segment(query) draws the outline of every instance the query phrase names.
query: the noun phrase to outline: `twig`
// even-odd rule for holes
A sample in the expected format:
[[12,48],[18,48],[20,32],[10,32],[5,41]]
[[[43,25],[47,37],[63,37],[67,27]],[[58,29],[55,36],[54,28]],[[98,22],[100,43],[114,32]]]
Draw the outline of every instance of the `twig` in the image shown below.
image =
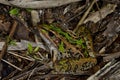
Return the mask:
[[9,37],[12,38],[14,34],[18,23],[16,23],[18,22],[14,20],[14,22],[12,28],[10,32]]
[[30,80],[30,78],[34,73],[36,68],[34,68],[29,75],[27,80]]
[[[120,65],[120,61],[114,60],[112,60],[112,61],[106,64],[103,68],[98,71],[93,75],[88,78],[87,80],[104,80],[100,78],[103,78],[104,74],[105,75],[116,67]],[[108,80],[109,80],[109,79],[108,78]],[[113,80],[113,79],[112,78],[112,80]]]
[[107,56],[103,57],[103,61],[106,62],[107,62],[113,59],[120,57],[120,52],[115,52],[117,53],[111,53]]
[[75,2],[82,1],[80,0],[52,0],[48,1],[50,0],[40,1],[28,1],[30,0],[26,1],[22,0],[18,1],[16,0],[10,1],[4,0],[0,0],[0,3],[11,6],[15,6],[23,8],[30,8],[34,9],[47,8],[55,7],[64,5],[69,4]]
[[[15,76],[10,79],[10,80],[14,80],[18,79],[19,80],[20,78],[23,78],[27,76],[28,77],[33,70],[33,69],[30,70],[25,72],[21,74]],[[45,74],[46,73],[42,72],[43,70],[47,70],[52,69],[48,66],[44,65],[39,67],[34,68],[34,72],[38,72],[39,71],[40,72],[41,71],[41,74]],[[50,64],[48,63],[48,65],[52,65]],[[33,74],[34,74],[34,73],[33,72]],[[22,79],[22,80],[23,80],[24,79]]]
[[[0,56],[0,60],[1,60],[3,56],[4,56],[6,51],[7,51],[8,44],[8,40],[7,39],[2,49]],[[9,38],[12,38],[16,29],[17,25],[17,23],[18,22],[14,21],[11,31],[10,30]]]
[[34,61],[36,60],[32,59],[19,55],[12,52],[8,52],[8,53],[21,58],[24,59],[28,60],[29,61]]
[[[39,47],[45,50],[47,50],[45,46],[42,44],[44,43],[38,42],[37,43],[25,40],[21,40],[21,42],[16,42],[16,45],[9,45],[7,50],[15,51],[14,50],[16,51],[25,50],[27,49],[27,44],[29,44],[29,43],[34,47]],[[2,50],[2,48],[5,43],[6,42],[0,42],[0,50]]]
[[20,71],[21,71],[23,70],[18,67],[7,61],[3,59],[1,59],[2,61],[6,63]]
[[[41,37],[41,38],[45,43],[47,47],[48,48],[51,55],[53,56],[53,54],[59,55],[57,56],[56,57],[58,60],[59,58],[60,57],[57,57],[61,55],[59,51],[55,45],[53,43],[49,37],[46,37],[48,36],[44,33],[43,32],[41,29],[37,30],[39,29],[31,29],[31,31],[39,37]],[[55,52],[57,53],[54,53]]]
[[93,13],[89,15],[89,17],[83,22],[84,24],[88,22],[88,21],[92,21],[92,22],[96,23],[101,19],[105,18],[106,16],[114,11],[117,6],[116,4],[107,4],[107,5],[100,9],[100,10]]
[[80,20],[77,25],[75,29],[74,28],[74,33],[78,32],[76,31],[79,30],[79,27],[83,22],[89,13],[91,9],[96,1],[97,0],[93,0],[93,1],[88,9]]

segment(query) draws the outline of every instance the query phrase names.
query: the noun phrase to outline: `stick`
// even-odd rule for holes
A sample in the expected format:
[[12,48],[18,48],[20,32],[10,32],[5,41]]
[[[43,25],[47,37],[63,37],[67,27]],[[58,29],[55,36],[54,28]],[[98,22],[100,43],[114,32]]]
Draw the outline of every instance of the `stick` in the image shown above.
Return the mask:
[[120,57],[120,52],[115,52],[117,53],[111,53],[107,56],[103,57],[103,61],[106,62],[111,61],[113,59]]
[[68,4],[75,2],[82,1],[80,0],[52,0],[38,1],[28,1],[30,0],[26,1],[22,0],[17,1],[19,0],[10,1],[4,0],[0,0],[0,3],[11,6],[15,6],[23,8],[29,8],[36,9],[45,8],[49,8],[56,7]]
[[[112,60],[112,61],[107,63],[104,67],[91,76],[87,80],[104,80],[100,78],[103,78],[103,76],[105,76],[106,74],[109,73],[110,71],[115,72],[111,70],[114,70],[114,68],[116,68],[118,66],[119,67],[120,64],[120,61],[117,61],[117,60]],[[114,80],[114,79],[107,79],[107,80]],[[118,70],[119,73],[119,68],[116,69]],[[118,74],[118,75],[120,75]],[[116,71],[117,72],[117,71]],[[117,74],[117,73],[116,73]]]
[[23,59],[30,61],[34,61],[36,60],[32,59],[19,55],[13,52],[7,52],[10,54]]
[[23,70],[18,67],[7,61],[3,59],[1,59],[2,61],[8,64],[16,69],[20,71],[21,71]]
[[88,9],[84,14],[80,21],[78,23],[75,29],[74,28],[74,33],[78,32],[76,31],[79,30],[79,27],[83,22],[89,13],[91,9],[96,1],[97,0],[93,0],[93,1]]
[[[18,23],[15,21],[14,21],[11,31],[10,30],[9,38],[12,38],[16,29]],[[3,56],[4,56],[6,51],[7,51],[8,44],[8,40],[7,40],[4,45],[1,52],[0,56],[0,60],[1,60]]]

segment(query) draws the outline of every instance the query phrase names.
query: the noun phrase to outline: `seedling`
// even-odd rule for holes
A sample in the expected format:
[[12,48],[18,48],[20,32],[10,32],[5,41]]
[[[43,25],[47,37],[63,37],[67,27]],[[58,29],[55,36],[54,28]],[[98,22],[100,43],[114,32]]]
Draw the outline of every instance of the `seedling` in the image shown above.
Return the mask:
[[39,47],[32,48],[34,47],[29,43],[28,46],[27,51],[28,49],[27,54],[30,55],[35,55],[33,54],[39,51]]
[[10,10],[9,13],[11,15],[16,15],[17,17],[18,13],[19,15],[20,9],[16,8],[14,8]]
[[16,45],[16,41],[12,39],[9,37],[7,37],[7,41],[8,45]]

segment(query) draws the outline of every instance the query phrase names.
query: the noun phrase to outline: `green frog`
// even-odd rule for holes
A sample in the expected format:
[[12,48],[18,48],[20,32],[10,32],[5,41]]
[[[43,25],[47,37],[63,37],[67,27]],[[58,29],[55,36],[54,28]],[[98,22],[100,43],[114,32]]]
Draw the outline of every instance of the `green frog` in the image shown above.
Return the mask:
[[[91,35],[88,29],[84,26],[83,26],[80,28],[79,37],[77,36],[78,37],[73,37],[73,35],[71,35],[71,33],[63,31],[61,28],[51,25],[45,25],[41,28],[46,31],[48,32],[44,32],[48,35],[50,35],[51,40],[53,41],[58,48],[62,54],[63,55],[67,54],[67,58],[66,56],[59,60],[54,63],[54,68],[56,72],[76,72],[87,70],[93,67],[97,62],[96,57],[95,59],[94,53],[92,39]],[[73,54],[80,54],[80,57],[74,57],[74,58],[70,55],[68,55],[72,53]],[[56,39],[58,39],[57,44],[56,41],[55,43]]]

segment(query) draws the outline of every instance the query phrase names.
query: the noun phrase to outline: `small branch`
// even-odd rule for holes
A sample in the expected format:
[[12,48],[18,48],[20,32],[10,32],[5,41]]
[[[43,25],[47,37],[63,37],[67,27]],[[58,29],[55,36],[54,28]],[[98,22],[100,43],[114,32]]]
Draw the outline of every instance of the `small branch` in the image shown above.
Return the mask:
[[[19,74],[11,78],[10,80],[20,80],[22,76],[22,78],[22,80],[25,80],[23,78],[25,77],[29,77],[30,74],[33,70],[33,69],[29,70],[26,70],[28,71],[21,73],[23,74]],[[34,71],[35,73],[39,72],[39,75],[41,73],[42,74],[46,74],[42,71],[44,70],[48,70],[52,69],[48,66],[44,65],[39,67],[34,68]],[[49,65],[51,65],[51,63],[46,64]],[[33,72],[33,74],[34,74],[34,73]]]
[[[7,50],[15,51],[26,50],[27,48],[27,44],[30,44],[34,47],[39,47],[45,50],[47,50],[43,43],[39,42],[37,42],[37,43],[25,40],[21,40],[21,42],[16,42],[16,45],[9,45]],[[0,42],[0,50],[2,50],[3,45],[4,47],[5,42]]]
[[89,13],[91,9],[96,1],[97,0],[93,0],[93,1],[88,9],[84,14],[83,16],[78,23],[75,29],[74,28],[74,33],[78,31],[79,29],[79,27],[83,22]]
[[100,19],[102,19],[106,17],[106,16],[114,11],[117,6],[116,4],[107,4],[107,5],[100,9],[100,10],[93,13],[89,15],[89,17],[83,22],[84,24],[88,22],[89,21],[93,21],[91,22],[98,23],[96,22],[100,21]]
[[[7,39],[2,49],[0,56],[0,60],[1,60],[3,56],[4,56],[6,51],[7,51],[8,44],[8,40]],[[17,23],[18,22],[14,21],[11,31],[10,30],[9,38],[12,38],[16,29],[17,25]]]
[[7,61],[3,59],[1,59],[2,61],[8,64],[16,69],[20,71],[21,71],[23,70],[18,67]]
[[19,55],[12,52],[7,52],[10,54],[20,58],[25,59],[29,61],[34,61],[36,60],[32,59]]
[[[119,68],[118,68],[120,64],[120,61],[112,60],[112,61],[108,63],[101,69],[87,79],[88,80],[104,80],[100,78],[104,78],[102,77],[111,71],[114,72],[116,71],[113,71],[115,67],[116,68],[117,67],[116,73],[118,69],[118,73],[119,71]],[[112,79],[110,79],[110,80],[114,80]],[[119,75],[120,74],[118,74],[118,75]],[[108,79],[108,80],[109,80],[109,79]]]
[[19,0],[10,1],[4,0],[0,0],[0,3],[11,6],[15,6],[23,8],[30,8],[34,9],[47,8],[56,7],[68,4],[75,2],[82,1],[80,0],[51,0],[49,1],[50,0],[45,1],[47,0],[43,1],[28,1],[30,0],[26,1],[22,0],[21,2],[21,0],[17,1]]
[[106,62],[107,62],[113,59],[120,57],[120,52],[115,52],[117,53],[111,53],[107,56],[103,57],[103,61]]

